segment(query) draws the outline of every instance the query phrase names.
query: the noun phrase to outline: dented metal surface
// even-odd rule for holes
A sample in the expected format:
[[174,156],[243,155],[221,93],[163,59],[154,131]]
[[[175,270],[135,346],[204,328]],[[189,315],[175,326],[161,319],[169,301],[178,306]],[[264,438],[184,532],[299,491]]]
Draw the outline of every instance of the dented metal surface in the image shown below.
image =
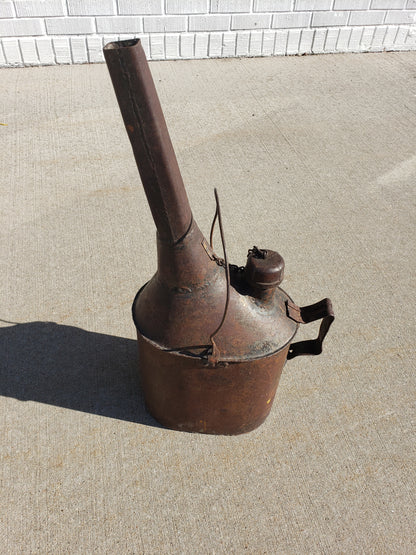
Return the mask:
[[[137,330],[139,349],[139,361],[146,404],[152,415],[165,425],[178,430],[219,434],[235,434],[250,431],[262,423],[270,411],[285,359],[305,354],[320,354],[322,342],[333,320],[331,302],[327,298],[311,307],[299,308],[279,286],[283,278],[284,260],[274,251],[254,247],[249,250],[246,266],[242,268],[227,263],[219,204],[217,212],[224,249],[224,258],[215,253],[193,219],[187,196],[147,61],[139,39],[109,43],[103,50],[125,125],[157,230],[158,269],[152,279],[140,289],[133,303],[133,317]],[[292,343],[299,324],[323,318],[317,340]]]

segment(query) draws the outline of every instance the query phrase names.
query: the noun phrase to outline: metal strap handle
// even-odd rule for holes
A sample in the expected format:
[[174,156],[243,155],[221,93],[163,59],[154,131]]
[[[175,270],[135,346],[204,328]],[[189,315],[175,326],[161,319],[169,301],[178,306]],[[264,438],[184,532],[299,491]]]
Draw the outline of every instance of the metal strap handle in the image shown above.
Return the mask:
[[290,346],[287,357],[288,360],[302,355],[319,355],[322,351],[322,343],[334,319],[334,313],[330,299],[326,298],[312,305],[304,307],[299,307],[291,301],[286,301],[287,316],[298,323],[306,324],[317,320],[322,319],[318,336],[316,339],[297,342]]

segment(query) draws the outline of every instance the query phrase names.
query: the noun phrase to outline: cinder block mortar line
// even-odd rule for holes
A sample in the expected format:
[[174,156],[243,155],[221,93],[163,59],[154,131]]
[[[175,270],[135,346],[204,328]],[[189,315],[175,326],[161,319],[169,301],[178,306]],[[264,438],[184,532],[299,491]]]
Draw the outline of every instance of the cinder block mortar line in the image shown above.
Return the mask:
[[18,40],[17,39],[18,47],[22,61],[23,66],[25,63],[24,59],[23,52],[21,45],[20,40]]
[[299,52],[301,37],[302,33],[302,29],[300,29],[300,31],[297,43],[297,49],[296,47],[297,52]]
[[289,35],[288,31],[286,34],[286,38],[284,51],[284,55],[286,55],[288,47]]
[[40,64],[40,55],[37,42],[38,41],[34,40],[36,53],[38,58]]

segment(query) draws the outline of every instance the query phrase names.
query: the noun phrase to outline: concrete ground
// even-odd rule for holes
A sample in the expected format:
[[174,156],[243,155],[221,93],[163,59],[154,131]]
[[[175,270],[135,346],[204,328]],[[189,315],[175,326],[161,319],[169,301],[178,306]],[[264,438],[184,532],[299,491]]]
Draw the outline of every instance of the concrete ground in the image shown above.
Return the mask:
[[[0,70],[0,148],[2,296],[0,408],[1,428],[1,504],[0,536],[3,553],[252,554],[416,553],[415,376],[414,356],[416,108],[416,53],[382,53],[376,54],[221,60],[153,62],[151,66],[196,219],[207,234],[214,211],[213,186],[219,190],[230,261],[243,265],[247,249],[254,245],[279,250],[287,262],[284,287],[298,304],[309,304],[327,296],[332,299],[337,317],[320,357],[300,357],[286,364],[270,418],[254,432],[235,437],[196,435],[162,429],[145,411],[138,381],[135,333],[129,309],[136,290],[154,273],[156,261],[154,228],[105,65]],[[312,325],[302,330],[302,337],[312,337],[317,329]]]

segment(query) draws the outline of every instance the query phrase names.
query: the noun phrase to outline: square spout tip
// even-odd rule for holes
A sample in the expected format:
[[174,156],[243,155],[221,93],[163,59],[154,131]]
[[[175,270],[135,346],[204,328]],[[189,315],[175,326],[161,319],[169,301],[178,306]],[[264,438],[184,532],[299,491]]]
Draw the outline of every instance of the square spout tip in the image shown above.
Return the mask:
[[125,48],[133,47],[140,43],[141,42],[139,38],[133,38],[135,39],[130,39],[119,41],[111,42],[106,44],[103,49],[104,51],[111,50],[115,50]]

